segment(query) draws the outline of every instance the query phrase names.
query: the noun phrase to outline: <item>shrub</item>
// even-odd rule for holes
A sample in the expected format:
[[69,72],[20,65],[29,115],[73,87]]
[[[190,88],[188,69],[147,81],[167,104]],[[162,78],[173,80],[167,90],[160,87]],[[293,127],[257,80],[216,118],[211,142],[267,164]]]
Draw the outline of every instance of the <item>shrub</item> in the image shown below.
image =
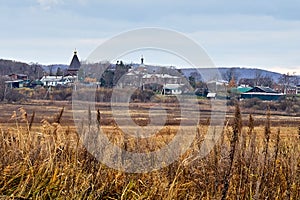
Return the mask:
[[72,88],[56,88],[55,90],[54,88],[54,92],[53,90],[51,96],[53,100],[71,100],[72,94]]
[[151,90],[138,90],[140,89],[136,90],[135,91],[131,97],[131,100],[137,102],[137,101],[144,102],[149,102],[154,95],[155,93]]
[[22,94],[19,90],[15,89],[7,89],[6,95],[5,96],[5,100],[9,102],[9,103],[14,102],[18,102],[26,100],[26,96]]
[[242,105],[243,105],[244,108],[253,108],[255,106],[261,107],[259,106],[262,102],[260,99],[256,98],[252,98],[250,99],[246,99],[244,100]]

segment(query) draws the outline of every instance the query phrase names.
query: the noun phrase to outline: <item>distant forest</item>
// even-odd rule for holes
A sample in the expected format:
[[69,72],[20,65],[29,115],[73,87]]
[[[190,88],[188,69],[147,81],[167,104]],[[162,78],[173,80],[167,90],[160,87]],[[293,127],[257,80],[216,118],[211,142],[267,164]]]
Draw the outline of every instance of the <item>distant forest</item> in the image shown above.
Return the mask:
[[0,76],[2,76],[12,74],[25,74],[27,75],[29,79],[33,80],[38,79],[43,75],[43,68],[38,64],[29,64],[31,65],[21,62],[9,60],[6,60],[0,59]]

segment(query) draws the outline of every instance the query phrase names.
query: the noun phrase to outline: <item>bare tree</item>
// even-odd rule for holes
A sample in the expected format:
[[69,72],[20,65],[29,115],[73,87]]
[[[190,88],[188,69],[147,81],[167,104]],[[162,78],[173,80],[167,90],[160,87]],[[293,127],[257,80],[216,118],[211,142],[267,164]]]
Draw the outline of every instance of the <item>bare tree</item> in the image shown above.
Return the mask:
[[300,77],[296,75],[296,72],[293,72],[293,74],[291,78],[291,83],[295,86],[299,84],[299,81]]
[[10,80],[6,77],[2,76],[0,76],[0,101],[4,101],[7,94],[10,88],[9,89],[5,83],[5,81]]
[[258,80],[258,84],[261,86],[268,87],[272,87],[274,83],[274,82],[272,78],[270,76],[266,75],[267,76],[262,77]]
[[259,82],[262,77],[262,72],[260,70],[256,69],[255,71],[254,80],[254,86],[258,86],[259,84]]
[[229,82],[233,80],[231,79],[238,80],[239,75],[235,68],[231,68],[227,70],[223,76],[224,80],[228,81]]
[[284,74],[280,77],[279,82],[281,85],[283,89],[284,93],[288,92],[287,91],[287,87],[288,89],[290,85],[294,80],[295,83],[295,76],[291,75],[289,74],[291,73],[286,73],[288,74]]

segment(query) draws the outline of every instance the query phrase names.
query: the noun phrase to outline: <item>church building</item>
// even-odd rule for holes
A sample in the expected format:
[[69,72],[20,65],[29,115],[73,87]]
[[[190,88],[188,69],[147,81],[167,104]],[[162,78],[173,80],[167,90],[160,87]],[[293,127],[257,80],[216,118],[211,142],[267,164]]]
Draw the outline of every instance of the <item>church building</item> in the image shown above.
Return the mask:
[[72,60],[69,66],[67,71],[68,73],[68,75],[73,76],[77,76],[81,65],[77,55],[77,51],[75,49],[74,54]]

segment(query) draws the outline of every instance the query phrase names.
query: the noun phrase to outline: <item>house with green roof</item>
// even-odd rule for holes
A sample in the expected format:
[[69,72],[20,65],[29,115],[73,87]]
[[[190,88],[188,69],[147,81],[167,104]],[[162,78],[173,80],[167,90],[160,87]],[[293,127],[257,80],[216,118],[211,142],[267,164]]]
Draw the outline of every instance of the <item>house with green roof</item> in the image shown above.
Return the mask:
[[251,87],[244,87],[240,86],[236,88],[231,88],[230,92],[232,93],[241,94],[247,92],[253,88]]
[[241,94],[241,98],[243,99],[258,98],[262,100],[270,101],[274,101],[278,100],[283,97],[285,97],[285,94],[281,93],[279,93],[268,87],[266,87],[256,86],[250,90]]

